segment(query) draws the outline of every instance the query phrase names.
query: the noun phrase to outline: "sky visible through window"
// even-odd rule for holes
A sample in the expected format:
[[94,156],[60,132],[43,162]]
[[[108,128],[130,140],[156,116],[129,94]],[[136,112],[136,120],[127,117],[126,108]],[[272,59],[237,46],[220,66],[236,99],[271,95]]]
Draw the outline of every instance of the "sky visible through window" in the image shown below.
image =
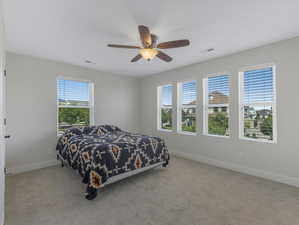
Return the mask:
[[196,81],[190,81],[192,82],[187,82],[182,84],[183,100],[182,98],[183,104],[183,105],[196,104],[196,95],[197,97],[196,90]]
[[253,70],[244,72],[244,104],[262,103],[267,102],[272,102],[273,100],[273,70],[272,67],[256,70]]
[[59,99],[67,101],[69,100],[78,101],[89,101],[89,84],[88,82],[84,82],[69,80],[58,79],[57,82],[57,91],[58,101]]
[[162,89],[162,105],[172,105],[172,94],[173,86],[171,85],[165,85],[167,86],[163,86]]
[[214,92],[222,93],[224,95],[228,96],[229,94],[229,76],[227,75],[223,75],[221,76],[209,77],[208,80],[208,93],[210,94]]

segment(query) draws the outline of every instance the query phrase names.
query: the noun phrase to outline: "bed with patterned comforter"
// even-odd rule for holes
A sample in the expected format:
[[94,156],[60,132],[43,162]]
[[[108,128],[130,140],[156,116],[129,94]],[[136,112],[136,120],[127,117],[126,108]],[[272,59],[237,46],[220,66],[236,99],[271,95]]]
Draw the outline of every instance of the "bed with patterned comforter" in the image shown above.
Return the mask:
[[86,198],[90,200],[97,196],[97,190],[105,185],[105,184],[111,177],[142,168],[161,163],[166,167],[169,160],[169,154],[164,141],[160,138],[126,132],[115,126],[109,125],[103,125],[99,126],[90,126],[79,128],[70,128],[58,139],[57,148],[57,159],[62,161],[62,165],[66,164],[78,171],[83,178],[83,182],[87,184],[86,193]]

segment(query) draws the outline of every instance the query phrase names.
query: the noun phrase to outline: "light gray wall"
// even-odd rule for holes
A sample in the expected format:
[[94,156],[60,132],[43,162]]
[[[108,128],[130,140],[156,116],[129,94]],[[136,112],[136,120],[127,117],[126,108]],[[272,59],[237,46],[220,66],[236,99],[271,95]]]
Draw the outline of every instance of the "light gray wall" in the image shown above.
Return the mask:
[[[56,62],[8,53],[7,58],[8,78],[7,87],[8,131],[12,136],[8,143],[7,158],[7,166],[12,171],[19,172],[49,165],[55,161],[56,127],[56,76],[64,76],[92,80],[95,84],[95,124],[110,123],[117,125],[126,130],[161,136],[166,140],[169,150],[183,156],[259,176],[265,177],[299,186],[299,134],[297,128],[299,124],[299,102],[298,97],[299,77],[298,66],[299,38],[289,40],[208,61],[144,78],[139,79],[123,77]],[[260,143],[238,139],[238,72],[240,68],[274,62],[277,66],[277,103],[278,133],[277,144]],[[198,125],[199,133],[197,137],[171,133],[157,132],[157,86],[164,83],[196,79],[199,83]],[[205,136],[201,134],[202,126],[202,97],[201,81],[207,74],[226,72],[231,73],[232,101],[230,111],[232,134],[229,139]]]
[[[142,109],[141,114],[141,129],[144,133],[161,136],[165,139],[171,151],[189,158],[248,173],[269,178],[299,186],[299,135],[298,128],[299,102],[298,98],[299,84],[299,38],[293,39],[246,51],[236,54],[166,72],[149,77],[144,78],[141,83],[141,100],[140,105]],[[278,132],[277,144],[261,143],[250,141],[238,140],[238,72],[239,68],[269,63],[275,63],[277,66],[277,120]],[[199,84],[198,124],[199,128],[199,135],[195,137],[174,133],[157,132],[157,86],[164,83],[196,79]],[[207,74],[226,72],[231,73],[232,96],[231,115],[231,138],[228,139],[224,138],[204,136],[201,132],[202,128],[202,80]]]
[[139,128],[138,118],[139,86],[139,81],[134,78],[119,76],[75,66],[37,58],[9,53],[7,55],[7,91],[8,133],[12,136],[7,145],[7,163],[8,171],[15,172],[19,172],[49,165],[55,162],[56,130],[57,117],[56,106],[56,76],[63,76],[88,80],[93,81],[95,88],[94,94],[95,104],[95,124],[114,124],[125,130],[138,132]]

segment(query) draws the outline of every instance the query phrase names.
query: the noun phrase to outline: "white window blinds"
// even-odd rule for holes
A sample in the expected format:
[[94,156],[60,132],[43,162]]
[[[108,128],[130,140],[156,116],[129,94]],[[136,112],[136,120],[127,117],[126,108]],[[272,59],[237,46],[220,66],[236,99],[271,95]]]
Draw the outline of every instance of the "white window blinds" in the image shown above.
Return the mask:
[[190,81],[192,82],[188,82],[182,83],[182,104],[185,105],[196,105],[196,99],[197,95],[196,86],[196,81]]
[[244,74],[244,104],[249,104],[247,105],[258,103],[272,103],[273,101],[273,71],[272,67],[268,67],[270,68],[266,68],[257,70],[245,71]]
[[254,140],[260,140],[265,141],[276,142],[276,115],[275,80],[275,69],[275,66],[266,67],[252,70],[248,70],[241,72],[240,85],[241,85],[240,90],[240,137],[244,138],[243,137]]
[[229,76],[225,75],[223,75],[221,76],[209,77],[208,80],[208,92],[209,104],[228,104],[229,98]]
[[90,102],[90,87],[89,82],[80,81],[57,79],[57,101],[59,105],[80,106],[89,106]]
[[196,81],[191,81],[187,82],[184,82],[178,83],[178,97],[177,118],[177,131],[180,132],[189,133],[193,133],[193,135],[196,131],[196,108],[197,88]]
[[204,104],[205,104],[204,109],[205,110],[204,115],[204,133],[206,134],[222,136],[229,136],[229,98],[230,94],[229,75],[221,75],[219,76],[209,77],[204,80],[205,95]]
[[73,127],[78,127],[92,125],[94,120],[93,103],[93,85],[91,82],[83,81],[70,80],[59,78],[57,81],[57,120],[58,118],[57,125],[58,130],[57,131],[58,135],[62,135],[66,129]]
[[167,86],[162,86],[162,97],[161,95],[162,99],[162,106],[171,106],[172,104],[172,92],[173,86],[171,85],[165,85]]
[[165,130],[171,131],[173,127],[172,120],[172,115],[173,111],[172,107],[173,89],[173,85],[166,85],[158,87],[158,129],[167,131]]

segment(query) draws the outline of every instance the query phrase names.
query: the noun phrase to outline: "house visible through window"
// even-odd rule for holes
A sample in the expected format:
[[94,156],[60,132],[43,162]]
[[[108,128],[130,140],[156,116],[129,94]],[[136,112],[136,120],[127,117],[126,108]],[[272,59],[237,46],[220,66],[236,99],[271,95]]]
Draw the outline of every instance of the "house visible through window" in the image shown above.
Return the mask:
[[229,136],[229,97],[230,93],[229,82],[229,75],[220,75],[222,76],[217,76],[206,78],[204,80],[204,91],[205,95],[204,102],[204,133],[207,134],[225,136]]
[[172,105],[173,86],[171,85],[164,85],[166,86],[162,86],[158,87],[158,128],[164,130],[171,130],[173,129],[172,112],[173,112]]
[[196,131],[196,106],[197,92],[197,88],[196,81],[192,81],[190,82],[186,82],[178,83],[178,105],[177,120],[178,124],[177,126],[178,132],[191,132],[195,133]]
[[67,128],[74,127],[84,126],[89,125],[93,123],[93,98],[92,94],[93,84],[89,82],[72,80],[61,79],[57,79],[57,90],[58,124],[58,135],[62,134]]
[[276,142],[276,117],[275,84],[275,67],[271,66],[271,67],[262,68],[254,70],[250,70],[244,71],[240,73],[240,137],[258,140],[264,140],[272,142]]

